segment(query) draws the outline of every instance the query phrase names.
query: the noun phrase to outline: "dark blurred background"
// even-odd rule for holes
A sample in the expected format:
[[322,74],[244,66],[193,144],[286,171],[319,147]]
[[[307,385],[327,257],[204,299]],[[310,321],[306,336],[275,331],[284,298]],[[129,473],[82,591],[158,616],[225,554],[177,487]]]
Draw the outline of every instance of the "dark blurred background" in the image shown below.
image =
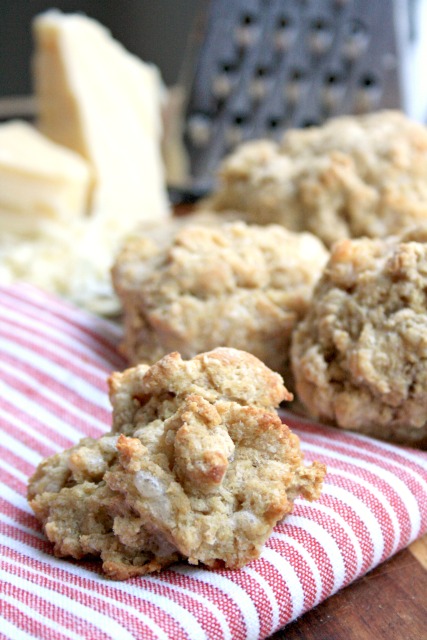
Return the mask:
[[197,17],[205,4],[205,0],[65,0],[50,2],[39,0],[0,0],[0,96],[23,96],[32,93],[31,83],[30,64],[32,48],[31,22],[35,15],[50,8],[57,8],[67,12],[82,12],[98,20],[110,30],[115,38],[129,50],[145,60],[157,64],[167,85],[171,85],[176,82],[182,62],[189,33]]

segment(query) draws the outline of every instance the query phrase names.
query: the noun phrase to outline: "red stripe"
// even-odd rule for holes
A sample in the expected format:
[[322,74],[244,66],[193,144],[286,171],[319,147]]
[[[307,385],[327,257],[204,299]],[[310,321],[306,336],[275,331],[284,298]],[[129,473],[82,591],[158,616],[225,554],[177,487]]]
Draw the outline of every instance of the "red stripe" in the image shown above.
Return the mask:
[[[29,536],[28,539],[30,545],[36,532],[41,533],[41,525],[34,515],[12,504],[0,497],[0,512],[7,516],[16,523],[33,531],[35,533],[27,534],[13,525],[9,525],[0,521],[0,531],[6,532],[6,530],[10,532],[9,527],[17,531]],[[47,544],[45,548],[49,548]]]
[[[365,451],[370,453],[375,456],[378,456],[398,462],[412,469],[422,475],[426,472],[427,456],[426,452],[396,445],[388,445],[377,440],[350,431],[319,424],[314,421],[309,421],[285,411],[281,413],[282,420],[286,422],[290,428],[300,431],[309,439],[310,434],[318,435],[328,439],[328,443],[332,445],[338,443],[342,444],[349,447],[355,447],[358,451]],[[415,461],[412,456],[418,458],[419,462]],[[351,456],[356,454],[353,448]]]
[[13,475],[7,470],[0,466],[0,481],[21,495],[25,495],[27,484]]
[[[329,503],[332,502],[324,493],[318,501],[324,504],[331,509],[332,513],[330,514],[317,510],[310,503],[300,502],[296,503],[294,510],[294,516],[302,516],[319,524],[325,531],[335,542],[340,550],[345,572],[344,579],[344,583],[347,584],[357,576],[357,557],[353,542],[346,531],[334,516],[334,510]],[[338,513],[345,521],[351,514],[351,521],[347,523],[353,531],[356,538],[361,543],[362,563],[371,564],[374,553],[374,548],[368,530],[363,522],[354,511],[340,504],[340,508]],[[285,519],[283,524],[278,525],[277,530],[287,534],[287,524]],[[320,567],[321,574],[323,580],[322,567]],[[357,526],[356,531],[353,525]]]
[[[111,640],[112,636],[106,634],[93,624],[64,609],[57,603],[54,604],[44,599],[35,592],[7,583],[3,583],[3,593],[12,597],[20,601],[29,608],[34,610],[52,621],[89,640]],[[26,575],[11,564],[2,562],[3,567],[9,574],[18,576],[24,579],[31,580],[31,574]],[[54,637],[60,639],[68,637],[57,631],[53,630]],[[42,579],[40,587],[49,587]],[[47,633],[47,627],[43,624],[43,627]]]
[[99,344],[96,339],[85,335],[82,330],[84,324],[72,327],[68,326],[61,321],[55,321],[55,317],[48,313],[41,313],[29,307],[21,311],[19,307],[24,305],[14,303],[9,305],[3,303],[2,307],[5,311],[2,315],[2,324],[16,329],[18,334],[22,332],[29,332],[41,342],[48,340],[59,348],[69,350],[75,357],[88,358],[94,366],[103,369],[111,368],[112,362],[121,368],[123,364],[123,358],[118,353],[116,347],[110,344],[110,348]]
[[[8,433],[12,433],[14,438],[18,441],[33,449],[45,457],[49,456],[61,449],[69,448],[74,442],[46,424],[39,421],[36,417],[16,406],[11,404],[5,399],[0,396],[0,408],[21,422],[36,433],[42,435],[47,439],[58,446],[49,449],[47,445],[35,438],[33,434],[24,431],[11,421],[5,424],[3,430]],[[9,432],[6,425],[10,425],[11,431]]]
[[[65,423],[72,424],[73,428],[81,431],[83,435],[89,435],[93,437],[97,437],[106,432],[111,425],[111,412],[91,403],[74,391],[54,380],[51,376],[42,373],[30,365],[18,362],[15,366],[15,370],[22,371],[32,377],[32,384],[20,379],[21,378],[0,368],[2,381],[27,398],[36,403]],[[78,408],[81,415],[71,410],[60,400],[65,399],[69,404]],[[56,399],[43,394],[43,389],[47,389],[57,395]],[[90,418],[94,418],[104,426],[94,425]],[[13,361],[6,357],[2,359],[13,365]]]
[[[337,468],[345,464],[352,472],[361,474],[371,484],[387,486],[387,497],[393,495],[396,501],[396,495],[401,507],[399,511],[401,519],[406,519],[407,526],[410,526],[410,515],[406,505],[395,487],[374,472],[362,467],[367,462],[376,467],[382,469],[400,479],[403,483],[412,493],[420,508],[421,520],[421,530],[424,531],[427,527],[427,493],[426,489],[427,475],[427,470],[420,469],[414,470],[420,478],[415,477],[407,468],[401,467],[402,463],[397,463],[391,460],[384,461],[379,454],[361,452],[357,454],[334,442],[330,443],[320,442],[318,438],[309,440],[311,444],[325,448],[331,453],[338,452],[352,458],[352,462],[338,461],[335,456],[329,457],[328,453],[320,455],[311,452],[311,456],[324,460],[330,469],[332,464]],[[409,519],[402,512],[402,508]]]
[[[23,287],[22,294],[18,287],[4,289],[0,288],[1,296],[0,301],[4,296],[6,305],[7,298],[14,300],[15,304],[10,307],[16,309],[16,302],[24,306],[23,315],[27,315],[36,319],[43,318],[59,325],[64,332],[72,332],[76,330],[80,335],[80,341],[86,339],[91,346],[94,342],[99,345],[101,354],[105,354],[105,349],[110,352],[109,355],[115,357],[119,361],[123,360],[117,353],[117,333],[111,323],[89,313],[78,309],[64,300],[44,293],[34,288]],[[37,309],[36,313],[33,308]]]
[[16,453],[0,444],[0,458],[6,461],[11,465],[27,476],[33,473],[34,469],[34,465],[31,464],[21,457],[15,454]]
[[[276,526],[277,531],[288,536],[301,544],[311,556],[316,565],[319,570],[322,588],[321,595],[321,600],[327,597],[332,591],[334,584],[334,575],[333,566],[329,557],[324,547],[314,535],[298,526],[286,522],[286,528],[284,525]],[[274,535],[266,542],[268,547],[277,540]]]
[[[59,593],[68,594],[66,590],[70,584],[89,589],[96,594],[105,595],[117,601],[130,606],[134,609],[143,611],[150,617],[167,633],[171,632],[173,638],[186,638],[187,636],[177,620],[158,606],[143,599],[144,591],[155,591],[159,588],[152,584],[149,578],[135,578],[128,581],[138,587],[140,594],[136,597],[125,592],[121,592],[119,587],[111,587],[99,581],[74,575],[46,564],[35,558],[20,554],[12,549],[5,547],[4,555],[11,558],[19,559],[24,563],[36,569],[41,580],[46,582],[48,576],[53,576],[53,581],[49,583],[51,588]],[[52,556],[52,545],[45,540],[40,539],[32,534],[22,531],[3,523],[4,534],[15,540],[27,544]],[[85,563],[83,567],[98,574],[102,571],[99,562]],[[130,614],[118,611],[114,613],[114,619],[120,619],[121,616]],[[103,612],[108,603],[103,603],[102,598],[99,602],[99,611]],[[66,585],[55,582],[55,578],[66,581]],[[37,578],[31,578],[37,585]],[[68,561],[74,564],[73,560]]]
[[[344,453],[356,460],[364,460],[369,461],[373,464],[381,463],[388,470],[392,464],[392,468],[397,468],[402,467],[407,470],[409,469],[422,478],[427,479],[427,457],[424,465],[425,452],[411,452],[420,459],[418,464],[407,457],[398,453],[394,455],[388,455],[384,449],[377,447],[375,443],[362,447],[358,447],[358,441],[350,442],[350,439],[345,437],[341,439],[333,438],[331,439],[326,431],[307,434],[305,428],[300,435],[302,443],[307,443],[316,444],[329,450],[333,450]],[[299,434],[299,429],[294,428],[295,432]],[[403,450],[396,447],[397,452]]]
[[[47,292],[43,292],[37,287],[25,283],[23,286],[24,290],[23,295],[24,299],[30,298],[33,305],[36,299],[42,307],[39,308],[48,308],[59,317],[63,318],[64,322],[70,322],[70,319],[90,319],[93,324],[98,325],[106,332],[108,332],[112,339],[116,338],[116,333],[115,326],[112,322],[101,317],[84,309],[81,309],[74,304],[54,294]],[[98,338],[98,330],[95,330],[95,337]],[[26,290],[28,287],[30,290],[30,297]]]
[[[19,528],[15,525],[0,521],[0,530],[3,535],[15,541],[28,546],[37,551],[46,554],[46,557],[53,557],[53,545],[44,537],[40,537],[35,534],[40,533],[40,524],[35,520],[37,531],[36,531],[34,526],[28,531]],[[6,502],[0,499],[0,508],[3,513],[18,522],[18,519],[15,512],[10,513],[10,505]],[[9,548],[5,542],[0,548],[2,549],[4,554],[7,555],[5,550]],[[23,515],[26,512],[16,509]],[[31,563],[33,558],[29,557],[29,559]],[[40,575],[42,578],[42,573]]]
[[[254,603],[258,613],[261,610],[265,619],[259,616],[260,630],[260,637],[264,637],[270,633],[272,628],[273,614],[272,607],[265,592],[260,584],[249,574],[244,571],[236,571],[221,569],[214,572],[239,586],[249,595]],[[236,592],[236,600],[238,600],[238,592]],[[242,639],[247,635],[241,635]],[[244,633],[242,628],[240,634]],[[244,624],[244,619],[242,619]]]
[[[35,335],[36,339],[41,342],[52,340],[60,349],[69,349],[74,352],[76,356],[86,356],[93,362],[95,367],[105,368],[112,359],[122,362],[122,357],[117,354],[116,348],[111,345],[109,350],[99,345],[95,337],[87,338],[84,333],[84,324],[73,326],[71,332],[69,327],[61,321],[56,321],[55,317],[50,314],[36,311],[30,306],[14,303],[10,305],[2,305],[3,310],[2,321],[6,326],[15,327],[18,334],[28,332]],[[22,311],[19,307],[25,307]]]
[[[160,579],[165,583],[160,586],[150,582],[145,585],[146,589],[154,593],[159,593],[180,604],[192,612],[203,627],[211,631],[221,631],[220,626],[209,610],[187,595],[174,591],[168,584],[176,584],[184,588],[189,589],[196,586],[191,578],[191,584],[179,574],[164,572],[156,579]],[[12,538],[29,544],[43,551],[48,549],[51,554],[51,545],[28,532],[18,530],[6,524],[4,528]],[[228,620],[228,624],[234,629],[233,638],[246,637],[244,621],[238,608],[233,602],[234,610]],[[14,512],[15,507],[6,503],[6,509],[1,508],[4,501],[0,500],[0,509],[12,517],[15,515],[14,519],[29,528],[36,529],[40,526],[35,518],[22,511],[18,520]],[[195,593],[201,593],[211,601],[213,590],[223,599],[228,599],[227,595],[216,589],[207,589],[210,593],[203,593],[206,589],[200,589],[200,583],[193,589]],[[268,606],[270,610],[269,620],[263,623],[267,628],[266,634],[271,632],[271,606],[268,602],[267,597],[263,591],[259,601]],[[243,587],[247,591],[251,581],[253,593],[260,585],[251,577]],[[238,575],[226,571],[226,577],[230,579]],[[13,512],[9,514],[8,506],[10,506]],[[211,637],[222,637],[222,633],[219,634]],[[237,624],[240,617],[242,625]]]
[[[392,484],[372,471],[357,465],[358,460],[353,457],[354,462],[341,461],[332,455],[324,454],[319,455],[315,452],[311,452],[313,456],[326,464],[328,469],[326,483],[334,484],[343,488],[349,493],[349,500],[353,495],[368,507],[381,526],[386,542],[387,540],[385,553],[390,551],[398,532],[394,530],[394,526],[387,511],[375,494],[380,493],[394,512],[399,523],[400,529],[398,543],[400,547],[410,542],[411,530],[411,516],[402,497]],[[350,479],[346,478],[340,474],[340,469],[354,476]],[[358,477],[364,480],[370,488],[358,483]],[[342,449],[335,446],[333,450],[343,453]],[[377,463],[378,467],[388,470],[387,465],[383,467]],[[392,544],[390,540],[390,535],[394,539]]]
[[[59,449],[64,447],[53,447],[41,441],[39,438],[35,437],[35,432],[31,433],[27,433],[21,425],[16,424],[16,421],[3,418],[3,424],[0,429],[0,433],[3,432],[8,435],[13,432],[13,438],[16,442],[17,450],[18,452],[20,445],[24,446],[29,449],[34,451],[43,458],[53,455]],[[0,409],[2,409],[2,403],[0,398]]]
[[[93,314],[86,310],[82,310],[62,299],[52,296],[41,294],[40,290],[32,289],[36,296],[29,299],[30,303],[24,314],[33,313],[33,307],[39,308],[36,318],[50,316],[52,323],[56,323],[71,335],[78,334],[80,339],[91,345],[95,342],[100,353],[104,357],[105,351],[119,363],[123,361],[123,357],[117,353],[118,342],[121,338],[121,328],[112,322]],[[28,300],[28,295],[24,291],[22,296],[14,299],[25,305]]]
[[[331,495],[325,495],[323,501],[327,505],[336,513],[340,515],[352,529],[355,536],[359,543],[362,553],[362,560],[360,569],[356,572],[356,565],[354,561],[350,577],[354,578],[364,573],[373,567],[374,553],[375,551],[374,546],[375,542],[372,538],[369,529],[353,508]],[[388,537],[382,530],[384,547],[382,557],[389,553],[395,541],[394,531]],[[353,554],[354,546],[350,539],[347,543],[339,543],[340,549],[343,553],[347,565],[347,555]],[[344,584],[348,584],[351,579],[347,578]]]
[[273,537],[269,542],[268,547],[275,550],[291,564],[302,586],[304,597],[303,612],[314,606],[316,601],[317,589],[316,581],[310,566],[302,554],[290,543],[282,539]]
[[[24,554],[19,553],[9,548],[5,548],[4,555],[9,558],[8,571],[14,575],[24,578],[33,584],[35,588],[39,585],[90,608],[94,611],[109,616],[120,623],[137,638],[157,638],[156,634],[137,616],[138,611],[147,615],[167,634],[172,638],[187,640],[187,636],[179,622],[157,606],[143,599],[143,595],[146,585],[139,584],[140,590],[140,595],[136,596],[129,594],[96,579],[84,578],[41,562],[36,558],[31,558]],[[115,601],[130,607],[131,611],[125,611],[112,602],[106,601],[105,597],[109,597]],[[85,562],[85,568],[89,570],[99,569],[99,563],[92,566]],[[35,573],[28,571],[26,566],[32,569]],[[138,579],[136,584],[143,581],[143,579]],[[79,588],[87,590],[81,592]]]
[[[2,633],[0,631],[0,640],[11,640],[10,636],[6,636]],[[2,610],[0,607],[0,618],[3,617],[5,618],[5,616],[2,616]],[[0,620],[0,624],[1,626],[1,622]]]
[[[259,633],[261,637],[265,637],[273,632],[273,608],[267,594],[260,583],[250,574],[244,571],[232,572],[230,571],[226,572],[226,577],[233,582],[239,585],[250,597],[254,604],[258,614],[260,629]],[[253,562],[250,566],[256,570]]]
[[245,621],[240,608],[233,598],[230,597],[227,592],[223,591],[217,586],[211,584],[198,577],[197,569],[191,572],[191,576],[179,574],[172,569],[159,574],[158,578],[165,581],[173,583],[200,594],[205,597],[218,606],[225,618],[230,629],[233,639],[246,638],[247,631]]
[[16,345],[27,350],[29,357],[23,356],[16,354],[17,361],[21,359],[25,362],[29,362],[31,354],[34,353],[40,356],[46,360],[49,366],[54,365],[76,376],[81,378],[100,391],[105,391],[105,380],[107,376],[105,371],[88,359],[83,359],[80,354],[75,358],[76,362],[70,359],[72,352],[64,348],[60,350],[50,343],[40,344],[34,340],[32,335],[28,333],[27,336],[16,336],[13,331],[6,329],[2,331],[2,337],[7,339],[12,345]]
[[[151,592],[167,598],[183,607],[185,610],[190,611],[200,625],[208,635],[208,638],[225,638],[220,624],[210,609],[190,594],[183,593],[177,590],[173,589],[172,584],[177,584],[171,579],[166,581],[163,574],[155,575],[155,581],[160,580],[163,584],[158,584],[152,580],[149,581],[145,588]],[[188,589],[188,584],[184,588]]]
[[[250,565],[253,568],[267,581],[273,591],[279,607],[279,618],[277,626],[269,631],[270,634],[287,624],[291,620],[293,608],[292,601],[292,595],[285,578],[271,561],[265,557],[261,557]],[[270,537],[265,546],[271,546],[272,538]]]
[[[410,517],[407,507],[400,495],[396,492],[392,486],[385,481],[366,471],[359,470],[360,474],[370,485],[370,490],[364,485],[357,484],[357,480],[341,477],[336,469],[331,469],[328,475],[328,483],[344,488],[348,492],[350,497],[355,496],[369,508],[374,518],[376,518],[382,530],[386,545],[385,553],[391,552],[394,543],[398,532],[395,531],[393,523],[388,512],[375,494],[379,491],[395,513],[400,529],[398,542],[399,548],[409,543],[411,534]],[[353,475],[358,475],[354,470]]]
[[[48,377],[54,388],[60,389],[64,392],[80,397],[81,396],[83,401],[88,403],[88,407],[99,405],[89,401],[72,387],[70,383],[75,383],[81,380],[85,381],[85,386],[89,388],[93,387],[99,394],[106,394],[108,390],[107,379],[111,371],[106,372],[102,371],[99,376],[91,378],[87,371],[87,362],[83,360],[80,364],[81,369],[76,372],[71,372],[66,369],[67,375],[64,382],[55,378],[55,365],[51,367],[52,362],[49,354],[43,353],[39,350],[34,348],[28,343],[25,349],[30,349],[30,353],[36,353],[43,361],[40,363],[27,359],[25,354],[22,356],[15,351],[11,353],[4,351],[2,355],[2,361],[14,368],[25,373],[31,373],[35,377]],[[20,346],[24,346],[22,342],[14,343]],[[45,365],[46,371],[42,366]]]
[[[1,600],[1,615],[19,629],[21,629],[26,633],[32,635],[40,640],[70,640],[70,635],[64,635],[53,628],[39,622],[22,611],[17,607],[8,602]],[[0,633],[0,638],[7,638]],[[4,594],[7,589],[2,590]],[[9,640],[12,640],[9,636]]]

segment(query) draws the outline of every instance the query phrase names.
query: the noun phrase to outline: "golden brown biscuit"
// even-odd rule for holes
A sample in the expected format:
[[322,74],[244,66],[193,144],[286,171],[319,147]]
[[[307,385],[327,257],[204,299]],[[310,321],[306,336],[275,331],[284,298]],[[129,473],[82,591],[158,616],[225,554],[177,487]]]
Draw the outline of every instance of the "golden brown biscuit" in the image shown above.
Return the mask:
[[152,362],[172,351],[178,351],[187,358],[219,346],[229,346],[251,352],[273,369],[280,372],[288,383],[290,334],[297,320],[304,314],[315,283],[328,257],[328,253],[320,241],[310,234],[294,234],[277,225],[263,227],[249,226],[242,221],[214,226],[186,225],[153,240],[146,235],[134,238],[126,244],[117,259],[113,271],[114,287],[123,304],[125,332],[122,350],[131,363]]
[[184,362],[177,353],[170,354],[152,366],[140,365],[110,378],[110,395],[113,407],[113,430],[97,440],[85,438],[77,446],[44,460],[30,480],[28,498],[58,556],[81,558],[88,554],[101,556],[104,571],[113,578],[122,579],[158,570],[185,557],[190,563],[237,568],[258,557],[264,543],[277,522],[292,511],[294,499],[300,494],[311,501],[319,497],[325,466],[317,462],[305,467],[297,436],[282,423],[274,409],[282,400],[291,398],[278,374],[272,372],[250,354],[232,349],[222,348]]
[[309,312],[295,330],[292,345],[292,362],[298,395],[312,415],[345,428],[352,429],[381,438],[422,447],[427,444],[427,244],[414,240],[426,238],[425,228],[406,233],[405,242],[396,238],[344,240],[335,245],[329,262],[316,288]]
[[320,237],[328,247],[335,241],[347,237],[383,237],[401,232],[406,226],[427,219],[427,127],[410,120],[398,112],[386,111],[357,117],[348,116],[332,119],[320,127],[288,131],[280,143],[264,140],[245,143],[224,160],[220,168],[218,188],[203,206],[220,211],[231,208],[240,211],[247,221],[258,224],[279,223],[294,231],[309,231]]

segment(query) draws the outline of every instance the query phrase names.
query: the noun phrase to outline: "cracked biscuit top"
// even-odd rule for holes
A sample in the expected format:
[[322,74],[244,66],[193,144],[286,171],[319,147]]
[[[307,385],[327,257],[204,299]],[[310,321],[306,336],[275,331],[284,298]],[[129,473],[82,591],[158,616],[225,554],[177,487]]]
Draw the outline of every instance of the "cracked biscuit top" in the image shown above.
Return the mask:
[[358,430],[377,437],[422,447],[427,445],[427,246],[427,232],[426,227],[409,231],[402,238],[345,240],[336,244],[329,261],[315,291],[311,305],[306,317],[295,329],[292,347],[292,362],[298,395],[312,415],[346,428]]
[[172,351],[177,351],[187,358],[219,346],[233,347],[252,353],[271,368],[286,377],[289,367],[289,344],[291,332],[297,320],[304,314],[314,285],[329,255],[321,242],[311,234],[290,232],[277,225],[261,227],[236,222],[207,227],[197,224],[188,224],[171,232],[166,229],[163,237],[153,239],[146,235],[135,237],[126,244],[117,259],[113,271],[114,286],[123,304],[125,332],[122,350],[131,363],[152,362]]
[[113,578],[122,579],[158,570],[178,560],[187,559],[190,563],[237,568],[256,558],[275,524],[290,512],[297,494],[313,501],[319,496],[325,469],[321,463],[304,466],[298,438],[282,423],[274,409],[282,400],[291,398],[278,374],[272,372],[252,355],[233,349],[221,348],[184,362],[177,353],[171,353],[152,366],[142,365],[111,375],[110,394],[113,407],[113,427],[111,432],[98,439],[85,438],[77,445],[42,462],[30,480],[28,498],[58,556],[82,557],[89,554],[101,556],[104,571]]
[[427,219],[427,127],[410,120],[399,112],[387,111],[360,116],[348,116],[331,119],[322,126],[286,132],[281,143],[264,140],[244,143],[222,162],[219,172],[219,187],[203,205],[217,211],[231,208],[240,211],[247,221],[258,224],[279,223],[292,230],[312,232],[330,246],[337,240],[347,237],[383,237],[399,233],[407,226]]

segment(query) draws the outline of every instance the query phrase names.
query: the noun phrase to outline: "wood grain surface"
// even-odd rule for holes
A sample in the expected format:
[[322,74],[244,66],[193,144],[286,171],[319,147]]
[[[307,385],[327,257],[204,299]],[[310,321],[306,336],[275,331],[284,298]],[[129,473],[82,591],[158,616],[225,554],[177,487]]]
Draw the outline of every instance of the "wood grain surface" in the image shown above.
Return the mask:
[[272,636],[270,640],[427,640],[427,535],[426,535],[359,580],[328,599],[320,605]]

